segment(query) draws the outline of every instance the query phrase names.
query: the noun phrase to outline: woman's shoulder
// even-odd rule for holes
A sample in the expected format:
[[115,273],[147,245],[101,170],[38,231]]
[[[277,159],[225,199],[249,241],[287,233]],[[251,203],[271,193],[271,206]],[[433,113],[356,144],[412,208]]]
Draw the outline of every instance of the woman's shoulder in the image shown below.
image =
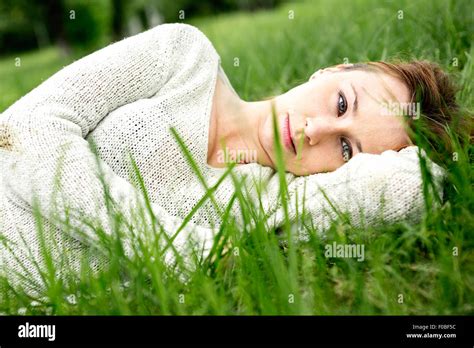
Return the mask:
[[175,40],[188,40],[192,42],[198,41],[202,41],[207,43],[212,46],[212,44],[206,35],[197,27],[189,24],[183,23],[165,23],[156,26],[153,28],[149,29],[149,31],[154,32],[166,32],[173,36]]
[[[172,56],[168,59],[175,61],[188,60],[192,59],[199,60],[199,57],[210,57],[220,60],[220,56],[212,43],[206,35],[198,28],[192,25],[184,23],[165,23],[156,26],[135,36],[138,44],[142,39],[140,38],[151,37],[151,42],[164,43],[168,48]],[[143,40],[148,42],[150,40]]]

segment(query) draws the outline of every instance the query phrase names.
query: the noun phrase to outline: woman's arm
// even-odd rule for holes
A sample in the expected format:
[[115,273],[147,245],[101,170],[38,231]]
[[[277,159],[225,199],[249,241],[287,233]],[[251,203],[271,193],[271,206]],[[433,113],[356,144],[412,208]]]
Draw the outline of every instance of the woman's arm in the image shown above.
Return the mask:
[[[346,215],[355,226],[374,225],[382,223],[391,223],[403,220],[417,221],[422,215],[424,210],[423,185],[418,155],[418,149],[413,146],[397,152],[393,151],[386,151],[380,155],[366,154],[359,154],[346,164],[334,172],[294,178],[289,185],[290,202],[288,206],[291,220],[295,223],[297,214],[301,215],[303,207],[303,195],[305,199],[304,209],[309,215],[314,226],[324,232],[339,212]],[[271,215],[272,226],[283,226],[284,218],[284,212],[281,205]],[[444,174],[441,168],[427,159],[438,185]]]
[[[165,24],[108,46],[83,58],[64,68],[5,111],[1,118],[1,125],[9,134],[13,142],[12,147],[17,150],[14,156],[10,156],[10,163],[2,173],[11,196],[21,204],[31,209],[35,193],[39,198],[46,218],[56,210],[63,214],[66,209],[79,212],[85,217],[98,218],[107,233],[112,231],[107,212],[103,186],[98,176],[97,160],[85,138],[107,114],[121,106],[137,100],[154,96],[168,80],[200,55],[209,53],[203,34],[192,26],[181,24]],[[143,197],[130,183],[116,175],[105,162],[98,160],[110,190],[110,195],[126,213],[136,206],[138,200],[143,202]],[[188,224],[187,228],[180,233],[175,243],[177,247],[183,246],[191,232],[207,250],[212,243],[213,231]],[[182,221],[168,214],[158,206],[152,205],[153,211],[168,233],[173,234]],[[93,230],[84,225],[76,214],[71,217],[71,224],[80,227],[90,240],[86,241],[79,235],[74,236],[86,242],[97,240]],[[60,176],[61,194],[55,208],[52,193]],[[123,243],[128,247],[129,241]]]

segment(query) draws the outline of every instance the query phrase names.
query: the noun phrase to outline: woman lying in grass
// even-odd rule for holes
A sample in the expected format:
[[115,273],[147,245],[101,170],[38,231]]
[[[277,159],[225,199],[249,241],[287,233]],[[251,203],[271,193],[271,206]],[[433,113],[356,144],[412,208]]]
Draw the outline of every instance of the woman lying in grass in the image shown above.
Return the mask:
[[[317,71],[307,82],[271,100],[247,102],[240,99],[221,68],[219,56],[207,38],[196,28],[183,24],[164,24],[95,52],[63,69],[13,105],[1,116],[0,127],[2,178],[0,200],[3,272],[33,280],[44,271],[41,260],[44,249],[36,231],[40,222],[53,233],[50,240],[72,253],[99,245],[103,237],[121,231],[123,245],[128,255],[141,255],[133,245],[133,235],[160,226],[164,230],[163,238],[174,236],[165,258],[168,263],[188,253],[187,243],[193,240],[206,257],[224,219],[234,218],[245,229],[254,222],[241,220],[242,202],[235,196],[237,186],[248,200],[256,199],[269,230],[285,222],[298,223],[304,208],[316,230],[323,231],[341,212],[356,225],[390,222],[419,217],[423,210],[422,182],[417,148],[412,143],[408,126],[420,116],[412,106],[419,102],[434,133],[441,135],[455,106],[453,90],[445,74],[435,66],[425,62],[401,64],[375,63],[338,66]],[[138,206],[147,206],[157,219],[146,214],[141,219],[133,213]],[[107,264],[107,260],[93,253],[92,267],[99,268]],[[286,181],[288,196],[281,200],[280,185]],[[274,170],[284,164],[287,175],[279,175]],[[59,264],[63,253],[52,255],[52,262]],[[433,164],[431,168],[436,177],[441,177],[441,170]],[[230,175],[228,161],[239,162]],[[117,209],[123,214],[119,220],[110,218]],[[246,187],[235,184],[247,176]]]

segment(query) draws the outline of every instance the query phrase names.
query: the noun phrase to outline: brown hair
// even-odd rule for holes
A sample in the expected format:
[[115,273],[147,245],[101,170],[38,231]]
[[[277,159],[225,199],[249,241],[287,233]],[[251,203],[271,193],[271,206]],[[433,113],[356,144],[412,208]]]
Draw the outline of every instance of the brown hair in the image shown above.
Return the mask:
[[411,103],[419,103],[421,111],[420,119],[407,118],[410,136],[415,144],[420,136],[426,141],[434,160],[440,162],[448,153],[450,158],[455,150],[452,139],[449,135],[450,131],[457,135],[462,147],[464,142],[472,134],[472,117],[466,113],[462,114],[456,100],[457,87],[449,75],[442,70],[440,66],[432,62],[415,60],[407,62],[400,61],[390,62],[378,61],[352,65],[348,69],[375,69],[389,74],[400,79],[408,88],[411,96]]

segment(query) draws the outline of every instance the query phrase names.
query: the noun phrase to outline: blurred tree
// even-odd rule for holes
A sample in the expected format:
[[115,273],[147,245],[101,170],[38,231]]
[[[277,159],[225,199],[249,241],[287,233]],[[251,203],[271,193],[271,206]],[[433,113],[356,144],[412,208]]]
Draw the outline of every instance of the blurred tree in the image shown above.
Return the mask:
[[17,51],[23,49],[27,49],[45,46],[50,43],[50,38],[44,18],[45,8],[43,4],[24,0],[0,0],[0,49],[2,53],[7,53]]
[[114,40],[118,40],[124,37],[125,33],[126,15],[126,5],[128,2],[124,0],[112,0],[113,15],[112,16],[112,34]]
[[41,6],[43,6],[43,10],[45,13],[45,17],[49,32],[53,38],[59,46],[63,55],[69,55],[71,50],[70,45],[67,38],[64,24],[65,22],[64,18],[66,14],[64,1],[60,0],[49,0],[43,2]]
[[108,41],[111,27],[111,10],[110,0],[99,0],[94,2],[87,0],[44,0],[40,1],[22,0],[0,0],[0,52],[4,54],[12,52],[44,47],[53,43],[57,43],[64,54],[68,54],[73,46],[78,46],[90,49]]
[[92,2],[88,0],[64,0],[64,14],[62,18],[67,39],[71,44],[89,50],[102,45],[109,41],[111,32],[112,17],[112,3],[108,0],[96,1]]

